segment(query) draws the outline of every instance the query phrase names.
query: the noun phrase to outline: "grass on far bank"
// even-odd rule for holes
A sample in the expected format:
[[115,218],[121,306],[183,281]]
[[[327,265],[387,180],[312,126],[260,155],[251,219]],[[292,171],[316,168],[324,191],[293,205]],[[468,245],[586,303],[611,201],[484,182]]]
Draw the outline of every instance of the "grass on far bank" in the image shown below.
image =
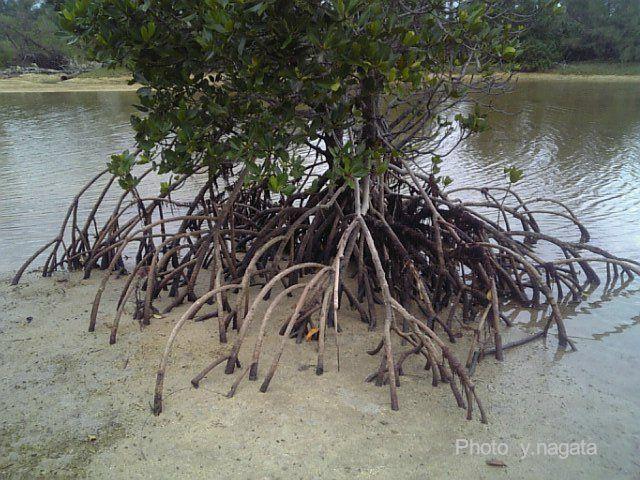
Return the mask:
[[[559,64],[547,70],[526,73],[525,76],[535,77],[539,75],[546,75],[553,76],[557,75],[576,76],[607,76],[611,77],[616,76],[640,76],[640,63],[601,62],[592,61],[588,62],[575,62]],[[79,74],[78,78],[97,79],[116,79],[130,78],[131,74],[125,68],[119,67],[114,68],[100,67],[96,69]]]
[[572,62],[557,65],[550,69],[541,73],[550,73],[564,75],[600,75],[619,76],[640,75],[640,63],[601,62]]
[[[545,73],[567,75],[583,75],[587,76],[594,75],[624,76],[629,75],[640,75],[640,63],[600,62],[590,61],[592,62],[575,62],[559,64],[547,70],[533,73]],[[130,77],[130,73],[125,68],[119,67],[114,68],[100,67],[99,68],[79,74],[78,78],[115,78]]]

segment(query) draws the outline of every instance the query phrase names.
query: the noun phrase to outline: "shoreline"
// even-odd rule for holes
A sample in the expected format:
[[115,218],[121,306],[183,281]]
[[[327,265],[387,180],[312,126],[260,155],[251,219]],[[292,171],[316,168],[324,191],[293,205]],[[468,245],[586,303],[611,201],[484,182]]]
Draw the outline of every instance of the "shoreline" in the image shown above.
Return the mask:
[[[9,93],[60,93],[113,91],[120,92],[136,91],[139,85],[128,85],[129,76],[83,77],[81,76],[62,81],[59,75],[37,74],[26,74],[19,76],[0,79],[0,94]],[[514,74],[513,78],[517,81],[545,80],[552,81],[586,81],[609,82],[640,82],[640,75],[586,74],[547,72],[523,72]]]
[[75,77],[64,81],[60,79],[60,75],[34,74],[26,74],[19,76],[0,79],[0,94],[5,93],[62,93],[85,92],[99,92],[106,91],[125,92],[129,91],[134,92],[140,87],[137,84],[131,85],[126,84],[131,77],[123,76],[87,77]]
[[513,78],[516,80],[523,80],[527,81],[531,80],[576,81],[614,82],[640,82],[640,75],[623,75],[601,74],[583,74],[567,73],[545,72],[522,72],[514,74]]

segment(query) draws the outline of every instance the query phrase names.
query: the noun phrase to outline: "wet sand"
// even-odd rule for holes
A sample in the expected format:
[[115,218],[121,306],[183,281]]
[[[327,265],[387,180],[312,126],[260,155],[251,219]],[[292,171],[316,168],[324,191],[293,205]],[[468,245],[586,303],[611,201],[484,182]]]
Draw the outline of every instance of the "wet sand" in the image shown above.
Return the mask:
[[[446,385],[431,387],[431,377],[418,359],[408,361],[401,381],[399,413],[389,410],[388,389],[362,382],[366,375],[375,369],[379,360],[364,352],[376,344],[380,334],[370,333],[349,309],[342,311],[341,370],[337,372],[333,335],[328,336],[325,375],[315,376],[315,343],[288,341],[280,367],[266,395],[259,392],[259,382],[243,382],[232,400],[224,397],[233,380],[217,368],[194,390],[188,381],[222,348],[218,343],[215,320],[186,324],[173,350],[165,385],[165,411],[157,418],[150,411],[156,366],[171,328],[184,307],[161,319],[155,319],[143,332],[129,315],[123,316],[118,344],[108,345],[108,328],[122,280],[113,281],[105,292],[95,333],[87,333],[88,316],[100,274],[86,281],[78,275],[60,273],[46,280],[31,272],[18,287],[9,286],[7,273],[0,278],[0,478],[203,478],[341,478],[374,478],[637,479],[640,472],[640,390],[637,367],[640,357],[637,327],[597,342],[588,336],[607,313],[606,306],[595,310],[592,323],[569,323],[569,332],[586,336],[578,341],[579,352],[557,356],[555,337],[509,351],[503,364],[488,358],[479,365],[474,381],[489,414],[489,424],[466,420]],[[538,442],[568,443],[584,441],[597,444],[597,455],[534,455]],[[456,454],[456,439],[508,445],[507,454]],[[260,368],[261,380],[279,336],[270,334]],[[291,308],[289,304],[273,322],[274,330]],[[523,458],[520,444],[532,443],[530,455]],[[489,459],[500,459],[507,467],[487,466]],[[522,334],[518,327],[512,328],[512,339]]]

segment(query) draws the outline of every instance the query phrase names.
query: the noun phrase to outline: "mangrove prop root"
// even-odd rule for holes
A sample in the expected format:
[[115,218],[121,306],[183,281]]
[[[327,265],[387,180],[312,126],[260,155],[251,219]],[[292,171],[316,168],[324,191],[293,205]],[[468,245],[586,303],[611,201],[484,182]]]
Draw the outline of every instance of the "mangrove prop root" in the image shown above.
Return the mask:
[[[42,256],[44,277],[59,269],[82,270],[87,278],[97,269],[105,270],[91,309],[89,328],[92,332],[103,318],[100,308],[103,293],[114,274],[127,276],[110,324],[109,342],[115,344],[119,325],[131,301],[142,328],[153,321],[160,297],[172,299],[164,313],[187,301],[191,305],[175,325],[158,366],[153,410],[157,415],[163,410],[163,390],[172,349],[184,325],[211,318],[221,343],[231,342],[230,349],[214,358],[190,381],[196,388],[214,367],[224,364],[225,373],[235,375],[228,397],[235,395],[244,377],[256,382],[267,334],[283,334],[271,353],[272,363],[265,372],[260,390],[264,392],[271,386],[290,335],[318,346],[316,372],[320,376],[327,367],[325,356],[327,336],[335,339],[338,371],[340,367],[340,326],[342,309],[352,307],[367,326],[380,332],[379,340],[367,353],[378,358],[378,368],[365,380],[389,387],[391,409],[399,409],[398,389],[407,364],[416,357],[428,367],[434,385],[449,384],[457,406],[466,409],[468,419],[476,408],[483,422],[487,418],[470,375],[486,354],[503,360],[504,351],[555,333],[560,347],[576,348],[568,336],[559,307],[569,301],[579,301],[600,283],[600,271],[606,267],[606,289],[623,288],[640,270],[639,262],[615,256],[590,243],[587,229],[567,206],[555,199],[537,198],[528,201],[507,188],[440,190],[433,178],[414,173],[404,162],[392,163],[388,172],[356,181],[353,189],[344,184],[332,185],[320,174],[316,189],[299,188],[288,198],[270,193],[265,183],[249,186],[244,183],[244,172],[227,167],[216,174],[209,173],[190,202],[176,202],[170,194],[185,187],[188,174],[175,181],[157,197],[142,198],[135,189],[120,194],[114,210],[105,213],[104,199],[113,194],[114,179],[104,171],[95,177],[75,196],[56,236],[40,248],[21,266],[11,282],[17,284],[25,270]],[[501,321],[512,326],[502,310],[507,302],[525,307],[550,307],[550,315],[540,333],[509,343],[502,343]],[[561,240],[543,232],[541,216],[558,218],[575,227],[577,239]],[[465,367],[449,346],[466,333],[472,342]],[[285,322],[270,322],[287,297],[293,297],[295,309]],[[88,208],[79,208],[89,190],[103,182],[97,201]],[[257,334],[253,349],[246,346],[251,329]],[[478,194],[479,200],[459,199],[455,194]],[[212,307],[212,313],[197,314],[206,305]],[[84,220],[78,218],[80,211],[90,211]],[[266,313],[258,315],[262,303],[266,303]]]

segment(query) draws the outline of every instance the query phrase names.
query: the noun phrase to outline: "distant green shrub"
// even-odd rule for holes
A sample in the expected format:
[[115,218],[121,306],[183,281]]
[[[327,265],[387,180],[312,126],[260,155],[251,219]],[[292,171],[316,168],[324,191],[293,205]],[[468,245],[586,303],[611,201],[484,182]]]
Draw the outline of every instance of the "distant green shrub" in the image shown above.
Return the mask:
[[58,23],[58,18],[51,3],[38,0],[0,0],[0,65],[4,66],[19,65],[26,66],[34,63],[43,68],[59,68],[70,63],[72,59],[82,56],[80,50],[68,43],[68,37],[63,36]]
[[640,62],[640,0],[562,0],[556,3],[553,15],[546,14],[543,5],[548,4],[548,0],[519,0],[518,7],[524,16],[529,18],[528,24],[521,37],[522,53],[520,60],[524,70],[542,70],[547,69],[557,62]]
[[14,57],[14,48],[8,40],[0,40],[0,67],[5,67],[10,65],[11,61]]

